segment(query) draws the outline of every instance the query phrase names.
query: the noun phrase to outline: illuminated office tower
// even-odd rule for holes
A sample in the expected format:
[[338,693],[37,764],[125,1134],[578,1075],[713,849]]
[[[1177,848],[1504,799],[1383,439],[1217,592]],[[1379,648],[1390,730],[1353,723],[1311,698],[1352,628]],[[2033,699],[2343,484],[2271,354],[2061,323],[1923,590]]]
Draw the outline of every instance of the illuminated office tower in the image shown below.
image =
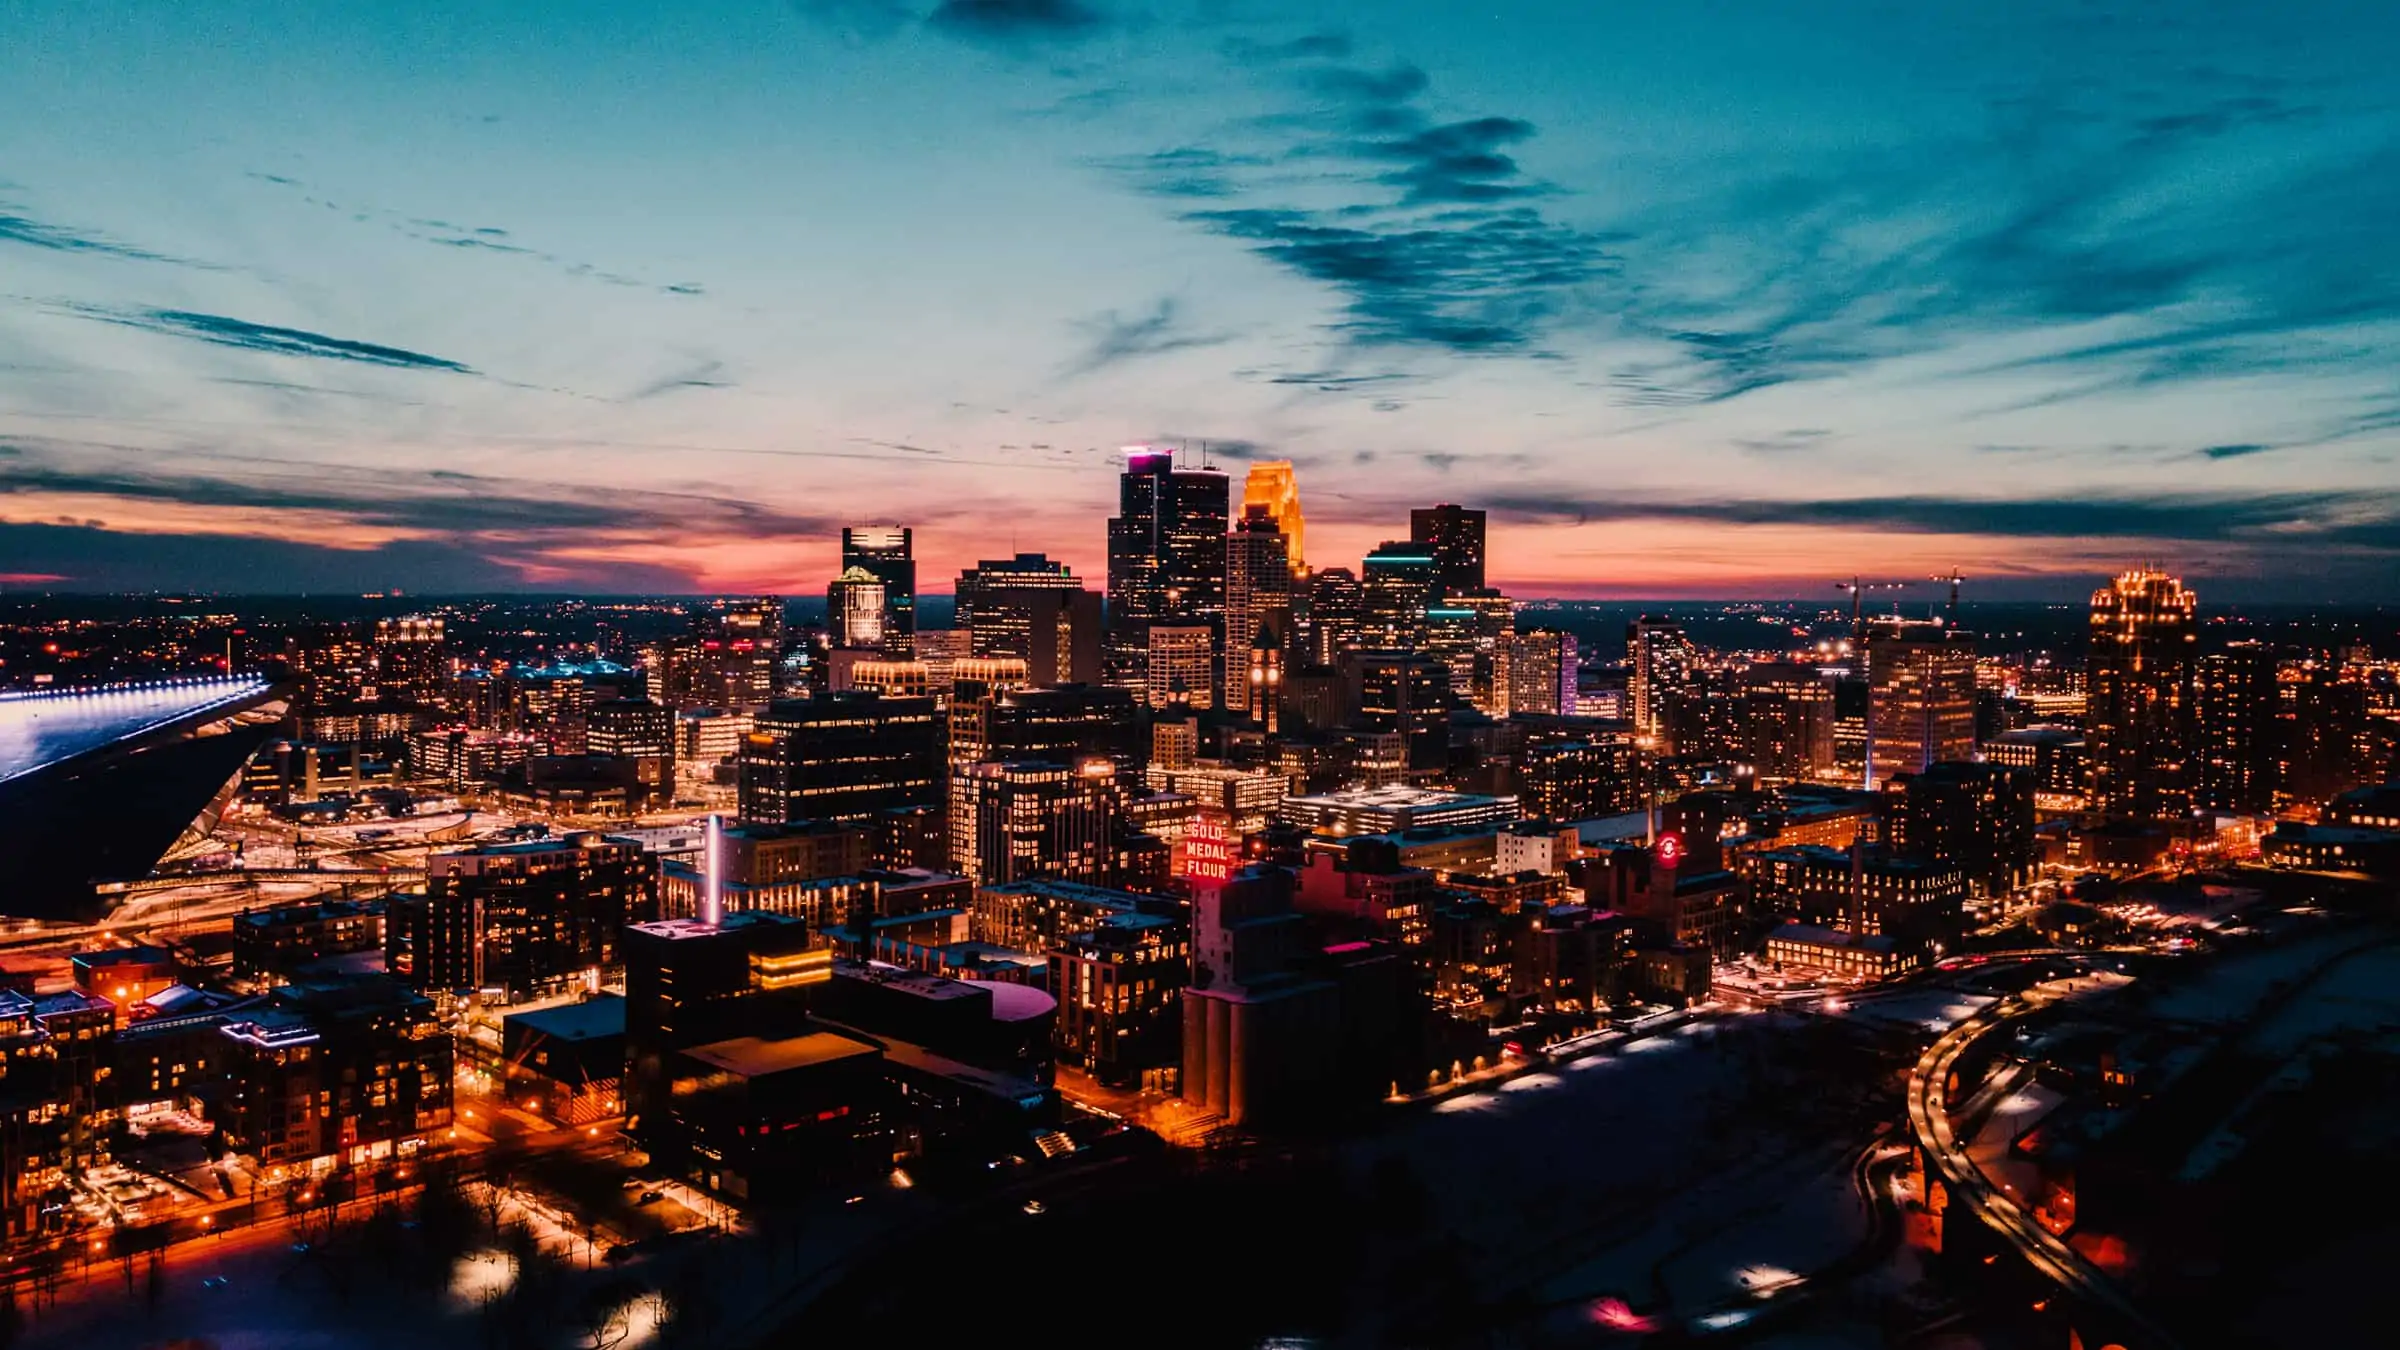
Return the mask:
[[1360,584],[1362,605],[1360,641],[1364,647],[1387,650],[1415,650],[1423,639],[1426,614],[1441,599],[1441,565],[1429,547],[1411,542],[1387,541],[1363,559]]
[[1445,610],[1462,611],[1468,615],[1466,651],[1450,659],[1452,689],[1481,712],[1496,718],[1508,716],[1516,606],[1513,600],[1487,588],[1470,594],[1452,594],[1440,602]]
[[1919,774],[1937,762],[1970,760],[1975,752],[1975,652],[1971,637],[1937,621],[1871,620],[1866,627],[1872,786],[1895,774]]
[[1628,630],[1628,692],[1636,734],[1648,741],[1663,736],[1668,703],[1693,682],[1697,664],[1696,650],[1678,621],[1643,615]]
[[2197,661],[2194,693],[2199,752],[2194,767],[2195,804],[2214,811],[2261,813],[2272,811],[2280,778],[2278,662],[2274,650],[2254,641],[2241,641]]
[[1574,635],[1557,630],[1535,629],[1515,634],[1511,639],[1508,710],[1513,715],[1575,715],[1577,711],[1578,645]]
[[841,565],[845,575],[856,568],[872,575],[883,587],[882,650],[904,660],[914,655],[916,576],[912,529],[898,525],[845,526],[841,541]]
[[1206,627],[1213,638],[1222,625],[1225,599],[1225,536],[1228,531],[1229,480],[1214,467],[1177,468],[1172,451],[1158,447],[1128,446],[1121,476],[1119,513],[1108,523],[1107,640],[1104,661],[1111,679],[1140,683],[1146,644],[1143,634],[1153,624]]
[[952,869],[985,886],[1040,876],[1098,883],[1114,877],[1115,809],[1115,766],[1103,758],[1072,765],[1049,762],[986,762],[962,766],[951,776],[948,818]]
[[887,587],[876,575],[862,567],[853,566],[841,573],[828,589],[827,627],[831,644],[838,649],[882,650],[886,635]]
[[779,597],[760,597],[751,599],[715,601],[696,618],[700,648],[699,702],[710,706],[756,708],[771,702],[775,695],[775,668],[784,636],[784,604]]
[[758,715],[738,754],[739,810],[744,821],[779,823],[800,820],[860,820],[897,808],[939,805],[944,763],[941,730],[932,698],[887,698],[865,693],[843,693],[808,700],[777,702]]
[[1306,577],[1307,571],[1303,558],[1303,520],[1293,465],[1287,461],[1266,461],[1252,464],[1245,481],[1243,503],[1245,516],[1251,508],[1263,508],[1286,542],[1289,568],[1294,579]]
[[1155,624],[1148,628],[1145,649],[1146,690],[1151,707],[1162,708],[1179,704],[1198,710],[1213,706],[1215,639],[1210,629],[1204,626]]
[[1770,662],[1750,666],[1742,675],[1742,757],[1762,780],[1808,781],[1822,776],[1834,766],[1834,685],[1819,669],[1805,664]]
[[448,650],[445,639],[445,620],[439,616],[419,616],[378,619],[375,624],[373,643],[375,686],[378,696],[386,700],[401,700],[429,705],[441,704],[449,677]]
[[1234,711],[1253,712],[1251,682],[1252,650],[1262,642],[1280,652],[1290,634],[1293,580],[1287,540],[1265,506],[1249,506],[1226,540],[1225,696],[1223,706]]
[[1321,666],[1336,666],[1344,653],[1360,646],[1363,620],[1363,594],[1357,576],[1345,568],[1327,568],[1314,573],[1306,588],[1302,664]]
[[2147,819],[2177,818],[2188,812],[2191,797],[2192,699],[2196,637],[2196,597],[2175,577],[2146,566],[2123,574],[2092,596],[2087,677],[2086,734],[2091,806],[2103,815]]
[[1431,551],[1439,567],[1441,591],[1446,595],[1462,595],[1485,588],[1485,558],[1486,512],[1449,504],[1411,511],[1411,541]]

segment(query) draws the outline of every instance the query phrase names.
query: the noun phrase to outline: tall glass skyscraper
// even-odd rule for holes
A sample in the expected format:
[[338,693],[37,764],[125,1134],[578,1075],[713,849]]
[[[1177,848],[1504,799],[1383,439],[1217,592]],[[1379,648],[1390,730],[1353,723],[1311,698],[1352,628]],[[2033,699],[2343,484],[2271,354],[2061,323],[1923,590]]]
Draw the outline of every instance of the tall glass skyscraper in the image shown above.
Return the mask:
[[2092,596],[2086,718],[2091,807],[2105,815],[2146,819],[2179,818],[2191,809],[2195,650],[2197,638],[2196,597],[2176,578],[2149,566],[2125,572]]
[[897,525],[846,526],[842,532],[842,572],[861,568],[883,584],[883,612],[881,648],[900,660],[914,655],[916,576],[911,528]]
[[1227,476],[1217,468],[1177,468],[1172,450],[1146,446],[1128,447],[1120,482],[1120,510],[1108,524],[1107,661],[1111,680],[1141,682],[1147,629],[1151,624],[1201,625],[1221,634],[1225,602],[1225,537],[1228,532],[1230,485]]

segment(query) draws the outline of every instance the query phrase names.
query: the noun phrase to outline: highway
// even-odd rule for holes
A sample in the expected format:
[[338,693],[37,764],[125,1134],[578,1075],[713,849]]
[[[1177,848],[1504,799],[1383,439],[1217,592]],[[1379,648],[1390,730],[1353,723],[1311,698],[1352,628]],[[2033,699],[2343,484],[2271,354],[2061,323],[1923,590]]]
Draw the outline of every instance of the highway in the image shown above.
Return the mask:
[[1947,1083],[1953,1069],[1975,1042],[2039,1005],[2039,1000],[2011,997],[1958,1024],[1928,1048],[1912,1071],[1907,1094],[1907,1113],[1914,1136],[1939,1173],[1954,1205],[1964,1208],[2011,1246],[2026,1262],[2074,1298],[2107,1310],[2156,1350],[2175,1350],[2178,1341],[2132,1302],[2114,1282],[1992,1184],[1970,1158],[1951,1126]]

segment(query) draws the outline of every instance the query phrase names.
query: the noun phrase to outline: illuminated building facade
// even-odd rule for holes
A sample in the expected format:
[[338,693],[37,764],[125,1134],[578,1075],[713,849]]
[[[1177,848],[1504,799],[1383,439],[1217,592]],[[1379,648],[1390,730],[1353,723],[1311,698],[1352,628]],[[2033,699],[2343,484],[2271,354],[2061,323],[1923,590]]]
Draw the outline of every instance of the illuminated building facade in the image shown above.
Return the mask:
[[1249,506],[1226,539],[1225,681],[1223,707],[1264,717],[1272,711],[1272,697],[1262,709],[1258,695],[1271,693],[1263,688],[1268,662],[1252,653],[1275,653],[1274,670],[1280,676],[1281,656],[1291,633],[1294,577],[1290,546],[1266,506]]
[[1515,634],[1510,640],[1507,715],[1514,716],[1525,714],[1573,716],[1577,710],[1578,641],[1572,634],[1552,629],[1534,629]]
[[1359,731],[1398,734],[1409,771],[1433,772],[1446,765],[1448,753],[1448,712],[1452,704],[1448,667],[1432,656],[1406,651],[1356,651],[1348,658],[1357,688],[1350,724]]
[[841,564],[844,576],[859,570],[871,575],[884,587],[880,645],[888,653],[904,659],[914,655],[916,580],[912,529],[898,525],[845,526],[841,540]]
[[618,937],[625,924],[649,919],[654,911],[654,864],[638,845],[581,832],[556,839],[492,845],[429,857],[424,894],[395,897],[386,908],[387,968],[418,991],[487,991],[514,998],[557,990],[619,963]]
[[280,986],[263,1005],[246,1008],[223,1024],[226,1094],[216,1117],[227,1151],[252,1156],[261,1167],[286,1167],[325,1158],[354,1166],[392,1157],[450,1127],[452,1106],[453,1045],[430,1000],[387,978]]
[[438,707],[445,702],[450,672],[444,618],[437,616],[418,615],[378,619],[373,629],[374,691],[377,698]]
[[1153,624],[1146,631],[1144,650],[1145,689],[1150,706],[1161,709],[1179,705],[1198,710],[1213,706],[1215,683],[1215,648],[1213,631],[1205,626]]
[[1741,694],[1742,758],[1763,781],[1805,781],[1823,776],[1834,767],[1834,686],[1815,667],[1777,662],[1753,665],[1742,674]]
[[1658,741],[1666,737],[1669,702],[1694,682],[1698,661],[1696,650],[1680,622],[1643,615],[1628,630],[1628,695],[1635,732],[1646,741]]
[[2126,572],[2093,595],[2091,604],[2086,712],[2091,808],[2105,815],[2142,819],[2170,819],[2185,816],[2191,806],[2192,707],[2197,615],[2196,597],[2178,579],[2151,567]]
[[1011,559],[985,560],[961,573],[957,583],[955,625],[969,635],[968,655],[979,657],[1015,657],[1026,661],[1029,682],[1039,686],[1097,682],[1101,677],[1102,597],[1085,589],[1069,568],[1039,553],[1025,553]]
[[1262,509],[1286,543],[1287,561],[1292,576],[1297,580],[1308,575],[1304,560],[1304,525],[1293,463],[1286,461],[1260,461],[1252,464],[1246,477],[1242,502],[1245,516],[1253,509]]
[[1117,871],[1114,849],[1119,831],[1115,812],[1114,765],[1096,758],[1077,764],[1038,762],[988,762],[961,766],[950,775],[951,868],[979,883],[1002,883],[1040,875],[1095,882],[1112,878]]
[[1870,743],[1869,784],[1898,773],[1918,773],[1941,761],[1971,759],[1975,751],[1976,664],[1973,643],[1967,636],[1937,622],[1878,620],[1867,625]]
[[1361,610],[1359,641],[1363,646],[1391,650],[1415,650],[1423,643],[1427,612],[1442,598],[1442,566],[1429,547],[1411,542],[1385,542],[1364,558],[1359,579]]
[[943,757],[935,704],[930,698],[886,698],[871,694],[843,693],[812,700],[777,702],[759,715],[739,754],[740,814],[744,820],[774,823],[810,819],[857,820],[894,808],[939,805]]
[[884,649],[887,617],[887,589],[883,581],[864,567],[852,566],[841,573],[827,591],[827,623],[829,639],[838,648],[878,651]]
[[1229,482],[1222,470],[1177,468],[1173,451],[1160,447],[1128,446],[1120,481],[1119,513],[1108,523],[1107,650],[1104,660],[1111,679],[1144,683],[1147,628],[1154,625],[1202,626],[1214,634],[1223,621],[1225,599],[1225,542],[1229,521]]

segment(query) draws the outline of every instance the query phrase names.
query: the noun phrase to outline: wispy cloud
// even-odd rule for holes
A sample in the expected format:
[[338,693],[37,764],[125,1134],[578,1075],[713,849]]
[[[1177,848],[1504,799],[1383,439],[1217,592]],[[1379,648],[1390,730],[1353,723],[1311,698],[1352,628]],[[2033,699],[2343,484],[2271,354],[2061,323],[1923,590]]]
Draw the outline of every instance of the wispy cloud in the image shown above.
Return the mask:
[[299,329],[259,324],[219,315],[168,309],[118,309],[89,305],[71,305],[66,310],[81,317],[153,333],[266,354],[334,360],[385,367],[466,374],[479,373],[465,363],[387,345],[334,337]]
[[155,251],[119,240],[99,231],[76,229],[43,222],[0,203],[0,243],[11,243],[58,253],[79,254],[215,270],[208,264]]
[[1068,364],[1069,375],[1087,374],[1130,360],[1177,351],[1221,345],[1234,337],[1231,333],[1194,330],[1184,318],[1179,300],[1171,296],[1158,299],[1148,310],[1130,315],[1111,309],[1074,325],[1087,344]]

